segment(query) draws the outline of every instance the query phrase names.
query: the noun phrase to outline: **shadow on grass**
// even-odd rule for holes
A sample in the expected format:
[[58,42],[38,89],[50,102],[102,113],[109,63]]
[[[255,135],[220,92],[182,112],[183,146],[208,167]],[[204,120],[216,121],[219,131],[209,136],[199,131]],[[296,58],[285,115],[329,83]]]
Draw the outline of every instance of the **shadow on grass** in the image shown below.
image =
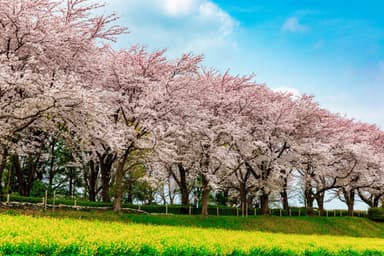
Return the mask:
[[58,218],[70,218],[87,220],[92,221],[96,220],[110,222],[136,223],[152,225],[160,225],[189,227],[212,228],[232,230],[253,231],[292,234],[303,234],[307,235],[312,234],[358,237],[369,237],[384,238],[384,223],[377,223],[365,218],[341,217],[288,217],[266,216],[235,217],[231,216],[206,216],[170,215],[144,215],[123,213],[119,214],[109,211],[84,211],[62,210],[49,211],[27,210],[9,210],[1,209],[2,214],[12,214],[10,215],[20,214],[36,216],[46,216]]

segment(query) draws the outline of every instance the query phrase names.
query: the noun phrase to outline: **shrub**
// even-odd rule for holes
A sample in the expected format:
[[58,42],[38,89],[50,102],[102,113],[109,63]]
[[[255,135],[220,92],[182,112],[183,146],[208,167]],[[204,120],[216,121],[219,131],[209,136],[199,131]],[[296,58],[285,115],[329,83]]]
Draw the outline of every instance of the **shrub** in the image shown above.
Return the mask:
[[375,221],[384,221],[384,208],[370,208],[368,211],[368,218]]

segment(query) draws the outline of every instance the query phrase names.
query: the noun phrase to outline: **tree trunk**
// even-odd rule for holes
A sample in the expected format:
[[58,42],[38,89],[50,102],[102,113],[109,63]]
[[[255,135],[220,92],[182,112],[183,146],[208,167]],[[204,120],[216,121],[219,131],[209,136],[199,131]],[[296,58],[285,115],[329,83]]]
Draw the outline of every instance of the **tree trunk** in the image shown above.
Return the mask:
[[123,178],[124,174],[124,170],[125,160],[123,161],[119,161],[118,164],[116,172],[115,182],[114,201],[114,211],[116,212],[120,212],[121,210],[122,189]]
[[89,181],[88,188],[88,196],[90,201],[96,201],[97,189],[97,183],[98,173],[98,169],[93,160],[91,160],[89,164],[89,172],[88,183]]
[[208,202],[210,190],[209,185],[208,187],[209,182],[205,175],[202,175],[202,210],[201,214],[204,216],[208,216]]
[[281,199],[282,205],[284,210],[288,211],[289,209],[288,193],[287,192],[285,188],[280,194],[281,195]]
[[54,163],[55,159],[54,150],[55,149],[56,141],[54,138],[51,143],[51,153],[50,151],[51,157],[50,161],[49,178],[49,191],[53,191],[53,186],[54,172]]
[[312,193],[311,189],[310,189],[305,192],[305,199],[306,215],[311,216],[315,215],[314,214],[313,204],[315,199]]
[[13,169],[17,179],[18,191],[21,196],[27,196],[27,194],[25,190],[25,181],[23,171],[21,166],[19,157],[17,153],[16,153],[12,155],[12,169]]
[[248,208],[252,208],[254,207],[253,205],[253,201],[255,197],[253,194],[247,194],[247,200]]
[[181,202],[182,206],[181,211],[182,214],[188,214],[189,198],[189,193],[187,181],[187,174],[188,170],[180,163],[177,163],[177,168],[179,176],[178,177],[172,169],[172,167],[169,168],[169,172],[179,187],[181,196]]
[[115,154],[108,153],[110,154],[104,153],[106,154],[99,155],[100,168],[101,172],[102,188],[101,194],[103,203],[104,202],[109,202],[111,201],[110,196],[110,188],[111,176],[112,166],[116,158]]
[[374,195],[373,198],[373,200],[372,207],[376,208],[379,207],[380,198],[382,197],[382,194],[378,196]]
[[357,190],[360,198],[367,204],[372,208],[377,208],[379,206],[380,200],[384,195],[384,193],[382,193],[378,192],[377,194],[369,193],[369,196],[364,195],[360,190]]
[[344,198],[348,208],[348,216],[353,216],[354,207],[355,197],[355,193],[354,189],[349,190],[343,189]]
[[121,213],[121,204],[123,189],[123,179],[125,174],[125,170],[124,167],[131,149],[133,148],[129,147],[125,150],[125,151],[124,155],[120,159],[117,164],[117,168],[116,172],[115,181],[114,201],[114,211],[119,213],[120,211]]
[[239,185],[240,191],[240,202],[241,212],[242,216],[246,216],[247,204],[247,196],[246,185],[244,183],[240,183]]
[[3,188],[2,183],[3,179],[3,175],[7,160],[8,154],[8,149],[6,148],[3,149],[2,158],[0,164],[0,201],[4,200],[3,199],[4,194],[3,193]]
[[324,216],[325,215],[324,206],[324,197],[325,193],[323,192],[321,192],[319,193],[315,196],[318,207],[318,209],[320,213],[321,216]]
[[180,176],[180,189],[181,195],[182,205],[187,206],[189,205],[189,193],[187,185],[186,176],[186,171],[182,164],[178,164],[178,168]]
[[306,211],[306,215],[307,215],[311,216],[315,214],[314,213],[313,207],[314,197],[312,192],[312,188],[308,186],[307,185],[304,192],[304,196]]
[[175,204],[174,203],[175,194],[172,188],[171,181],[171,176],[168,176],[167,184],[168,186],[168,196],[170,204],[171,205]]
[[269,215],[269,194],[264,192],[264,190],[261,196],[260,195],[261,207],[261,213],[264,215]]
[[32,190],[33,184],[36,179],[36,175],[40,158],[40,154],[35,155],[37,156],[29,156],[28,159],[26,169],[27,167],[27,179],[25,182],[25,187],[26,195],[29,196]]

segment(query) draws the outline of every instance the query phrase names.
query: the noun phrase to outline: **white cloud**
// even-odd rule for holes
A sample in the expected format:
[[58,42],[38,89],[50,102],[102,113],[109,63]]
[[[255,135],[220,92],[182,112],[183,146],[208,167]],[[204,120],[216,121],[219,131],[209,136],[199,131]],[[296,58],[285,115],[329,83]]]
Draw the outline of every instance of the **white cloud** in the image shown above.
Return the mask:
[[119,22],[128,27],[130,34],[126,36],[120,37],[117,47],[127,48],[132,44],[141,44],[147,46],[151,49],[157,49],[168,48],[168,55],[173,57],[179,55],[183,52],[193,51],[195,54],[218,55],[231,51],[235,51],[236,42],[232,39],[232,34],[239,23],[216,4],[210,0],[128,0],[110,0],[107,6],[108,10],[113,11],[117,11],[121,18]]
[[293,32],[304,32],[308,30],[309,29],[308,26],[306,26],[302,24],[300,24],[299,19],[296,17],[289,17],[284,23],[282,27],[283,32],[284,31]]
[[162,7],[165,12],[169,15],[173,16],[186,15],[190,14],[196,7],[196,3],[197,4],[195,0],[157,0],[157,4]]

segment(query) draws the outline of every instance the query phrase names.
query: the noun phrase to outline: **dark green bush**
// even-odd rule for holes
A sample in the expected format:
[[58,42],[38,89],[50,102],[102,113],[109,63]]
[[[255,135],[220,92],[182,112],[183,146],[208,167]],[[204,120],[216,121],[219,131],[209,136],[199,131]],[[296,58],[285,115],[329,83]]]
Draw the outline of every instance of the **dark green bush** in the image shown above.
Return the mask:
[[368,213],[368,218],[375,221],[379,221],[384,222],[384,209],[383,207],[381,208],[369,208]]
[[25,197],[17,195],[11,194],[10,197],[10,201],[18,202],[22,202],[37,203],[42,203],[42,197]]

